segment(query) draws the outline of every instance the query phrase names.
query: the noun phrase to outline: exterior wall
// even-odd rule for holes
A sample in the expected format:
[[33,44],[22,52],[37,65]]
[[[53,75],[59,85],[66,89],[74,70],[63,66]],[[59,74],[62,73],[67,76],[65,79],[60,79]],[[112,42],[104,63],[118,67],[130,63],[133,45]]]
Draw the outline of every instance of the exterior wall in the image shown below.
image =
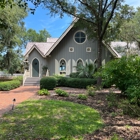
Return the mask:
[[112,59],[113,59],[113,56],[110,52],[106,47],[103,47],[102,50],[102,65],[105,65],[106,63]]
[[[36,58],[38,59],[39,63],[39,77],[43,76],[42,75],[42,68],[44,65],[48,67],[49,71],[49,75],[58,74],[60,74],[60,62],[63,58],[66,62],[66,75],[68,75],[72,72],[74,72],[76,71],[75,67],[77,64],[77,62],[79,59],[83,61],[83,64],[85,64],[85,62],[91,62],[93,63],[97,58],[97,45],[98,45],[96,40],[86,40],[86,42],[82,44],[77,44],[74,40],[74,34],[79,30],[75,28],[72,28],[71,30],[62,40],[56,47],[52,52],[46,59],[41,56],[35,48],[30,54],[28,59],[29,63],[30,78],[31,76],[32,78],[32,61]],[[103,65],[112,58],[112,55],[106,47],[103,47],[102,56],[102,63]],[[69,52],[69,48],[72,47],[74,48],[74,52]],[[91,52],[86,52],[86,48],[89,47],[91,48]]]
[[[84,64],[87,60],[88,61],[94,62],[95,59],[97,59],[97,41],[95,40],[90,40],[92,41],[87,40],[85,43],[81,44],[77,44],[73,39],[75,32],[79,30],[77,30],[73,28],[63,39],[53,51],[52,50],[51,57],[47,58],[49,66],[50,75],[55,74],[59,74],[60,72],[59,67],[59,63],[61,59],[67,60],[66,61],[66,75],[69,75],[70,73],[75,71],[74,65],[75,66],[76,66],[79,59],[83,60]],[[74,52],[69,52],[69,47],[73,47],[74,48]],[[86,52],[86,48],[89,47],[91,47],[91,52]]]
[[39,77],[43,76],[42,75],[42,68],[45,64],[46,67],[47,63],[46,59],[41,56],[35,48],[30,54],[28,58],[29,63],[29,67],[30,77],[32,77],[32,62],[35,58],[38,59],[39,63]]

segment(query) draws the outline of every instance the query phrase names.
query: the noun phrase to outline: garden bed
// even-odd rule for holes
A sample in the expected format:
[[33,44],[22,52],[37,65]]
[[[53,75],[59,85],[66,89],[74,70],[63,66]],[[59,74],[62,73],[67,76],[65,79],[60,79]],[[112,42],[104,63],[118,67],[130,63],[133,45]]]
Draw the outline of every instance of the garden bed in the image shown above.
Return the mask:
[[[93,97],[88,96],[88,99],[86,100],[81,100],[76,98],[76,95],[87,92],[86,91],[85,89],[66,88],[68,87],[62,88],[62,87],[60,88],[68,92],[70,96],[68,97],[61,97],[55,94],[54,90],[51,90],[51,95],[47,96],[40,96],[36,95],[31,98],[35,99],[56,100],[63,100],[81,104],[89,106],[99,111],[99,113],[100,113],[105,125],[104,128],[97,131],[91,134],[88,134],[84,136],[84,140],[111,140],[111,138],[113,138],[117,137],[119,139],[117,140],[121,140],[121,138],[124,140],[139,140],[140,138],[140,118],[133,118],[127,115],[124,115],[120,109],[116,108],[110,108],[108,107],[108,103],[106,99],[106,96],[109,95],[109,90],[107,89],[100,91]],[[115,89],[112,89],[115,93],[119,95],[120,93],[121,92]]]

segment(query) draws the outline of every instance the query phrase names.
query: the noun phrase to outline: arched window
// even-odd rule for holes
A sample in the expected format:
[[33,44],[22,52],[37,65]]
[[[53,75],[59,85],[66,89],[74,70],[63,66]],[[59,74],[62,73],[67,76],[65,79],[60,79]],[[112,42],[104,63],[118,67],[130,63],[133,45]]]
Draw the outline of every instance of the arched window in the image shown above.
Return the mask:
[[77,62],[77,66],[83,66],[83,62],[80,58]]
[[60,71],[66,71],[66,63],[64,59],[63,58],[60,62]]

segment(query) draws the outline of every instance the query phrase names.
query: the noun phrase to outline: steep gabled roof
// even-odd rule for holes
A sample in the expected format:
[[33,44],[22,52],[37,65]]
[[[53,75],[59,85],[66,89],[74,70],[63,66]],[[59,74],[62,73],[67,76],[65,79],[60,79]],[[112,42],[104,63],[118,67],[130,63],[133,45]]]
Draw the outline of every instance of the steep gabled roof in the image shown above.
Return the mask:
[[[35,49],[40,53],[42,57],[46,57],[46,56],[50,55],[50,54],[61,41],[73,27],[75,23],[80,19],[76,18],[75,18],[68,28],[65,31],[60,37],[61,38],[47,38],[47,42],[41,43],[43,42],[29,42],[26,47],[25,58],[30,54],[33,49]],[[113,48],[111,44],[111,46],[107,44],[103,43],[115,58],[119,58],[121,57]]]
[[112,48],[114,47],[112,46],[103,42],[103,44],[110,52],[115,58],[121,58],[121,56],[122,55],[118,54],[118,52],[114,50],[116,49]]
[[78,18],[75,18],[71,24],[60,37],[52,46],[49,50],[45,55],[46,56],[50,55],[50,54],[54,49],[66,35],[73,27],[74,25],[78,20]]
[[59,38],[47,38],[47,41],[49,42],[29,42],[26,47],[25,57],[31,53],[33,49],[35,49],[43,56],[41,57],[45,57],[45,55],[47,52],[57,40]]

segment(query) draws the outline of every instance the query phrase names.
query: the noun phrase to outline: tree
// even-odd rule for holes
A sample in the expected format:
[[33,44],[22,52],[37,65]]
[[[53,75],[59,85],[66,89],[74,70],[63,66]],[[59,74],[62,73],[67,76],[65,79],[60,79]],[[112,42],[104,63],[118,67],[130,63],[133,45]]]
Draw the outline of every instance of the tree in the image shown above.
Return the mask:
[[40,30],[38,34],[35,30],[31,29],[28,29],[30,30],[27,30],[24,36],[27,43],[28,42],[46,42],[46,39],[49,37],[51,37],[49,33],[48,33],[46,29]]
[[1,55],[6,59],[3,60],[7,61],[7,66],[5,67],[9,70],[12,63],[13,51],[16,48],[21,46],[22,44],[21,36],[23,35],[25,29],[24,26],[24,22],[21,20],[23,20],[26,15],[27,17],[27,12],[23,9],[15,5],[14,8],[11,9],[9,5],[5,6],[5,8],[1,9],[0,10],[0,15],[5,15],[0,17],[3,18],[7,24],[8,27],[6,28],[2,28],[0,31],[0,51]]
[[115,12],[114,15],[109,24],[107,30],[105,34],[105,39],[103,40],[107,42],[106,43],[117,40],[123,40],[123,37],[120,36],[121,31],[121,27],[125,24],[123,23],[130,21],[133,17],[135,13],[135,12],[134,8],[128,5],[123,5],[119,11],[120,12]]
[[119,38],[123,38],[121,39],[129,43],[136,42],[137,42],[138,47],[140,48],[140,33],[139,35],[140,29],[139,25],[140,23],[140,19],[139,21],[140,17],[140,8],[137,8],[137,10],[130,20],[126,20],[122,25],[120,29],[121,30],[119,36]]
[[[121,7],[121,2],[123,2],[123,0],[77,0],[70,2],[72,1],[60,0],[46,0],[42,1],[38,0],[39,1],[35,1],[35,3],[36,5],[42,3],[44,4],[45,8],[46,8],[50,9],[51,15],[56,14],[58,13],[61,18],[64,14],[65,13],[73,16],[79,18],[79,23],[83,28],[86,27],[86,30],[90,38],[96,38],[98,42],[98,51],[97,66],[98,68],[101,67],[102,63],[102,46],[103,48],[102,42],[105,38],[106,32],[109,26],[109,24],[115,13],[119,12],[119,10]],[[97,81],[99,82],[97,83],[101,83],[101,79]]]
[[[20,7],[20,8],[25,10],[26,12],[27,8],[29,11],[27,0],[22,1],[24,0],[15,0],[17,1],[13,0],[1,0],[0,3],[0,10],[4,10],[8,5],[11,9],[14,8],[16,6]],[[8,28],[8,24],[5,19],[6,18],[6,14],[3,13],[3,16],[1,13],[0,22],[0,29],[7,29]],[[30,9],[32,13],[34,13],[34,9]]]

